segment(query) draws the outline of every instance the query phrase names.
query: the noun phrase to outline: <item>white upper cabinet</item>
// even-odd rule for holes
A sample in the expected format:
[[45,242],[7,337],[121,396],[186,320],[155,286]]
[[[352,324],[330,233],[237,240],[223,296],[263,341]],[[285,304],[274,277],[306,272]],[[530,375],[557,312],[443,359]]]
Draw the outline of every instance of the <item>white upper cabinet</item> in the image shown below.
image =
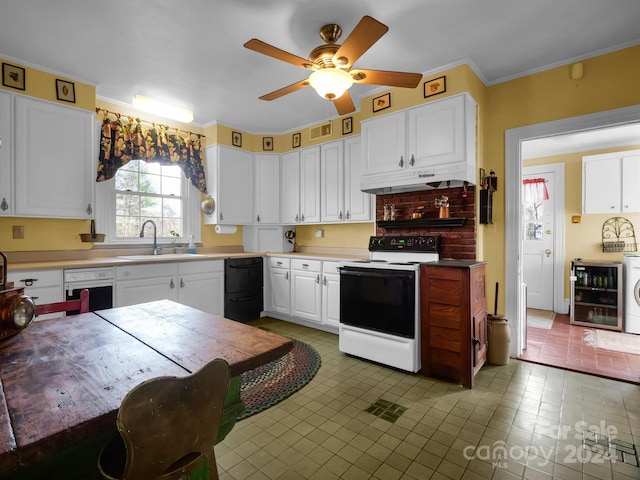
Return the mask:
[[93,212],[92,201],[96,170],[96,153],[94,149],[96,132],[93,113],[87,111],[22,96],[16,96],[14,100],[14,141],[13,150],[15,173],[15,214],[24,216],[64,218],[89,218]]
[[13,191],[13,173],[13,149],[11,121],[12,115],[12,98],[10,94],[0,90],[0,215],[8,215],[12,214],[14,210]]
[[254,214],[254,222],[257,224],[278,224],[280,221],[280,184],[281,180],[280,159],[280,155],[276,154],[255,154],[255,191]]
[[629,212],[640,212],[640,190],[637,186],[640,182],[640,150],[632,150],[628,151],[617,152],[583,157],[583,214],[609,214]]
[[450,182],[450,186],[461,186],[466,182],[474,185],[476,177],[476,102],[467,94],[460,94],[424,104],[420,106],[370,119],[362,122],[362,176],[361,189],[374,193],[381,193],[391,187],[413,190],[434,188],[427,183]]
[[321,206],[322,222],[329,223],[336,223],[352,221],[371,221],[371,213],[372,195],[360,191],[361,169],[361,146],[359,137],[352,137],[347,139],[332,142],[321,145]]
[[205,224],[249,224],[254,223],[253,211],[254,179],[254,160],[252,154],[238,149],[216,145],[206,147],[206,176],[208,193],[212,195],[216,203],[214,213],[205,217]]
[[320,147],[316,146],[284,154],[282,158],[282,224],[320,223]]

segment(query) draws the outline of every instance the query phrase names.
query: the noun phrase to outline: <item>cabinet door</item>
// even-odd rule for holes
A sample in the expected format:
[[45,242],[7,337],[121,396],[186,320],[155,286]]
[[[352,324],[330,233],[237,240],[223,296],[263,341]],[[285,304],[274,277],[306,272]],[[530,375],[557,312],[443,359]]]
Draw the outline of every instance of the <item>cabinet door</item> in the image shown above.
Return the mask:
[[217,209],[219,222],[226,224],[248,224],[253,223],[253,192],[254,188],[253,175],[253,154],[244,151],[225,147],[219,147],[218,158],[218,176],[216,180],[219,192]]
[[[325,144],[321,146],[321,214],[322,222],[343,222],[346,218],[344,192],[344,162],[343,141],[337,141]],[[360,180],[358,177],[358,190]]]
[[320,146],[305,149],[300,152],[300,222],[305,223],[318,223],[321,221],[320,210]]
[[339,327],[340,315],[340,276],[337,270],[340,262],[323,262],[322,298],[322,320],[323,324]]
[[406,112],[391,113],[362,123],[362,174],[366,175],[397,172],[407,167],[406,156]]
[[278,224],[280,221],[280,156],[276,154],[260,154],[255,156],[255,200],[254,211],[255,215],[254,222],[261,224]]
[[583,213],[587,214],[608,213],[615,213],[621,211],[621,163],[619,157],[595,156],[590,159],[583,159]]
[[640,178],[640,155],[634,155],[626,156],[622,156],[622,212],[640,212],[640,188],[638,188],[638,182]]
[[372,203],[374,196],[360,190],[360,185],[362,168],[361,157],[361,143],[359,137],[352,137],[344,141],[344,178],[345,216],[347,221],[372,221]]
[[[408,113],[408,147],[407,152],[409,168],[429,167],[459,162],[466,162],[465,123],[465,97],[460,95],[432,102],[419,107],[410,109]],[[475,131],[467,133],[475,135]]]
[[14,205],[12,189],[13,183],[13,155],[13,147],[11,125],[11,103],[12,98],[10,94],[0,90],[0,193],[0,215],[9,215],[13,213]]
[[300,222],[300,151],[285,153],[282,158],[282,181],[281,185],[282,195],[282,224],[294,224]]
[[178,302],[205,312],[216,315],[224,315],[224,272],[211,272],[209,273],[201,273],[181,274],[178,278]]
[[62,218],[89,218],[91,212],[87,209],[92,202],[93,186],[95,182],[95,153],[92,146],[95,135],[93,113],[73,108],[50,103],[35,99],[15,97],[15,184],[16,202],[15,213],[19,215]]
[[177,301],[176,277],[172,276],[165,276],[152,278],[120,281],[116,282],[115,289],[115,306],[119,307],[160,300],[165,299]]
[[270,268],[270,291],[271,289],[270,308],[273,311],[288,315],[290,312],[290,303],[291,299],[290,286],[290,273],[289,269]]
[[320,279],[321,273],[291,270],[292,289],[291,298],[291,315],[297,317],[320,323],[322,322],[321,313],[321,284]]

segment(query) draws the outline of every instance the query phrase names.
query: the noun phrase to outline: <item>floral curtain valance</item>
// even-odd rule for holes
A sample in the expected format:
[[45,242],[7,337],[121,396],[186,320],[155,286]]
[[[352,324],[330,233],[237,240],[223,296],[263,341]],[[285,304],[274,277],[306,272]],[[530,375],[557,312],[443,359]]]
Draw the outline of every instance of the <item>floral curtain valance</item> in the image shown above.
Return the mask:
[[[127,117],[128,122],[124,123],[118,113],[116,120],[109,120],[106,113],[102,125],[100,139],[100,150],[96,182],[110,180],[120,167],[127,164],[130,160],[141,160],[168,165],[176,165],[180,166],[184,174],[198,190],[207,194],[204,167],[204,157],[201,142],[201,136],[186,131],[186,137],[181,136],[178,130],[162,125],[153,124],[149,127],[143,126],[140,120]],[[170,133],[171,129],[177,133]]]
[[546,180],[543,178],[537,178],[533,179],[523,179],[523,190],[522,194],[524,203],[536,202],[540,202],[544,200],[549,200],[549,195],[548,190],[546,184]]

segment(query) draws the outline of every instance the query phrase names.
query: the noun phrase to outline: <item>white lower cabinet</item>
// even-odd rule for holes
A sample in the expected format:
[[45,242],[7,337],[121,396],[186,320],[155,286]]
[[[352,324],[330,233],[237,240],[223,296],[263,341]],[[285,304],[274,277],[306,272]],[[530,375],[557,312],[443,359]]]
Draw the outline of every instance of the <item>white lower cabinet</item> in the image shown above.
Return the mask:
[[172,300],[212,314],[222,315],[224,307],[224,264],[222,260],[173,263],[161,263],[144,265],[116,266],[115,299],[116,307],[124,306],[165,299]]
[[314,322],[321,323],[322,319],[321,301],[322,295],[321,277],[322,271],[322,262],[313,260],[301,259],[293,259],[291,262],[291,315],[300,318]]
[[[23,287],[25,294],[33,299],[36,304],[45,304],[64,301],[64,296],[63,273],[62,269],[55,269],[53,270],[40,270],[13,272],[9,272],[7,276],[7,280],[14,283],[14,287]],[[60,312],[51,314],[38,316],[36,320],[41,320],[60,316]]]
[[265,303],[268,307],[267,310],[287,315],[289,315],[291,310],[291,292],[290,269],[290,259],[286,258],[269,257],[269,297]]
[[334,262],[324,261],[322,265],[322,320],[323,324],[339,327],[340,317],[340,285],[339,262]]

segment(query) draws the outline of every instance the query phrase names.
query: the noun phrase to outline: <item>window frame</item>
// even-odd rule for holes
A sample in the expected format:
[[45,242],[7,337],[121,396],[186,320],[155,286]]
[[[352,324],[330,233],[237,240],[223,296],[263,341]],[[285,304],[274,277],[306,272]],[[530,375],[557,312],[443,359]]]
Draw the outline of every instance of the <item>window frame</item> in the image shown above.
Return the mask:
[[[105,181],[96,183],[96,231],[105,234],[104,246],[149,246],[151,232],[145,233],[145,237],[139,238],[130,237],[121,239],[116,237],[116,200],[115,177]],[[157,244],[162,247],[180,245],[187,245],[192,234],[196,243],[201,243],[201,224],[200,205],[203,194],[182,174],[181,179],[181,186],[184,193],[182,209],[183,227],[184,231],[180,232],[180,237],[157,237]]]

